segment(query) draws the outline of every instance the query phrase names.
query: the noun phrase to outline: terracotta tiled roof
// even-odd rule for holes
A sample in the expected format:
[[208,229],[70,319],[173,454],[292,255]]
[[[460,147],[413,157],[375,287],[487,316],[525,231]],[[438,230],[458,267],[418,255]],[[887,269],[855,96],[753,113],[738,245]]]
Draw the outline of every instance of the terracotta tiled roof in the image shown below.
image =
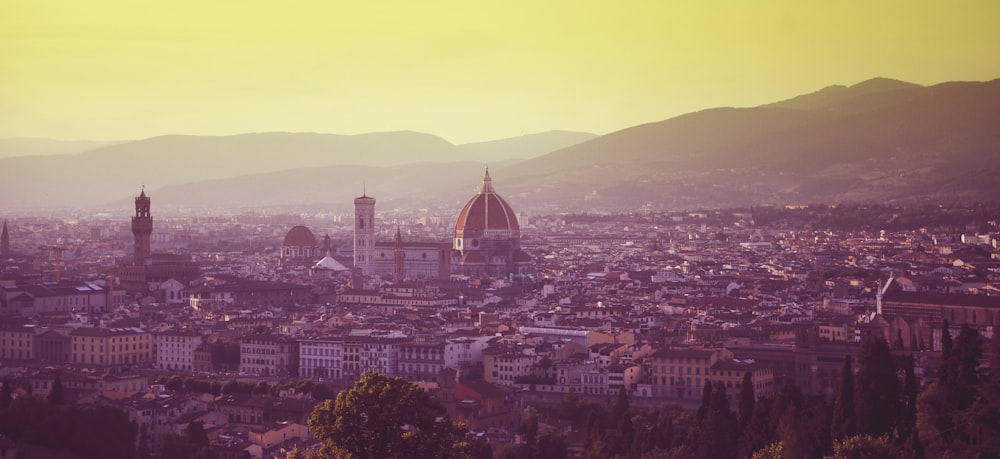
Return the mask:
[[299,225],[292,228],[286,235],[283,242],[283,246],[296,247],[318,247],[318,242],[313,232],[304,226]]

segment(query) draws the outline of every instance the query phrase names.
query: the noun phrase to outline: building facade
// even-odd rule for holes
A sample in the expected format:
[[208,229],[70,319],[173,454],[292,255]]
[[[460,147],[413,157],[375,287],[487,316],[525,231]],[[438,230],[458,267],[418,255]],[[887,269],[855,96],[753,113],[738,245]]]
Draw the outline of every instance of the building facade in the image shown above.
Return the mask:
[[73,363],[106,367],[147,366],[153,364],[153,335],[137,328],[101,328],[81,327],[70,333],[72,347],[71,352]]
[[203,340],[202,335],[192,331],[173,330],[154,333],[155,351],[155,364],[156,368],[163,370],[196,371],[194,354],[196,349],[200,346]]
[[285,337],[266,334],[248,335],[240,341],[240,361],[239,372],[262,376],[295,377],[298,376],[299,352],[299,345],[295,340]]
[[334,336],[304,339],[299,341],[299,372],[301,377],[320,379],[331,379],[338,380],[342,378],[343,360],[344,354],[343,338]]

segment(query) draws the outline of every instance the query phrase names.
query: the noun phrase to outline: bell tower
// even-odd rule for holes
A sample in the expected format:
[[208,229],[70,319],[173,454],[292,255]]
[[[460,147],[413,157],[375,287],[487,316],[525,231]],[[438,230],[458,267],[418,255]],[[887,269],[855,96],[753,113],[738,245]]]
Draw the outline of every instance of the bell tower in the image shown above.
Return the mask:
[[402,239],[399,227],[397,225],[397,231],[394,240],[394,265],[393,278],[394,282],[399,283],[403,281],[405,277],[405,253],[402,241]]
[[8,229],[6,220],[4,220],[2,230],[0,233],[0,256],[5,257],[10,254],[10,241]]
[[374,255],[375,233],[374,220],[376,199],[363,193],[363,195],[354,199],[355,212],[354,231],[354,266],[359,269],[363,275],[368,275],[372,274],[374,266]]
[[151,253],[150,246],[150,238],[153,227],[153,221],[150,211],[150,198],[144,192],[144,187],[140,195],[135,198],[135,216],[132,217],[132,230],[134,237],[134,263],[137,265],[144,265]]

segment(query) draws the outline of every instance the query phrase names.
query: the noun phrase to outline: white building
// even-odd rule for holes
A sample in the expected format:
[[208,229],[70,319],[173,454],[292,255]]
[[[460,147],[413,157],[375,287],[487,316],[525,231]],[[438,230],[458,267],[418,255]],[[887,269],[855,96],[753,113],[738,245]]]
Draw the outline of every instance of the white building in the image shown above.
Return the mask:
[[344,348],[343,337],[329,336],[299,340],[299,369],[301,377],[320,379],[342,379]]
[[497,338],[490,336],[483,337],[468,337],[447,339],[444,350],[444,366],[458,370],[461,374],[461,369],[478,364],[482,363],[483,359],[483,350],[487,348],[490,342]]
[[193,371],[194,367],[194,350],[203,343],[203,336],[193,331],[170,330],[154,334],[155,364],[156,368],[163,370],[170,370]]

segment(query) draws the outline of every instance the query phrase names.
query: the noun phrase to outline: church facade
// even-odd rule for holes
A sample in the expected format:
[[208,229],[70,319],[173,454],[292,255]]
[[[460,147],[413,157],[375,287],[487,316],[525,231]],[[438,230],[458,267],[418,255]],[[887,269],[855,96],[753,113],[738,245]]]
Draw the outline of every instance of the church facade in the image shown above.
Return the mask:
[[365,275],[376,275],[400,281],[406,279],[446,279],[453,275],[476,277],[511,277],[532,274],[534,267],[532,258],[520,246],[521,234],[518,220],[513,208],[494,190],[488,168],[484,175],[479,192],[469,200],[458,215],[452,243],[420,242],[404,241],[398,229],[393,241],[375,242],[375,198],[365,195],[355,199],[354,240],[354,267]]
[[404,241],[398,230],[394,241],[376,242],[375,237],[375,198],[364,195],[355,199],[354,240],[354,268],[365,275],[376,275],[399,282],[405,279],[447,279],[450,275],[450,246],[446,243]]

